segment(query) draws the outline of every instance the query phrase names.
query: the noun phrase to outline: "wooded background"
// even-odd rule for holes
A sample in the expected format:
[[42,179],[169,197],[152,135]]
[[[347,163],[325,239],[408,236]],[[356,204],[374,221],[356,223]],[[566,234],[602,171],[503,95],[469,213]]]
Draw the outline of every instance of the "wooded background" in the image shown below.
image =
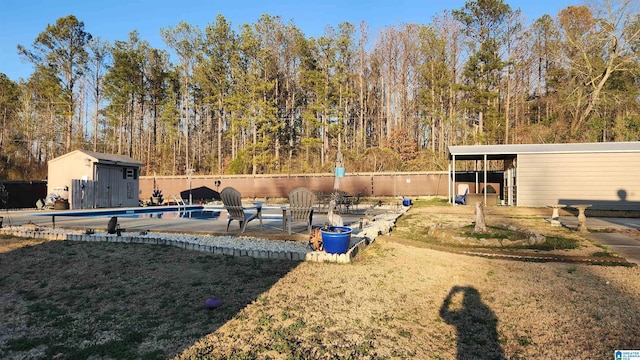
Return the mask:
[[17,45],[17,51],[35,66],[31,77],[15,82],[0,72],[0,179],[41,179],[46,177],[48,160],[76,149],[128,155],[145,163],[142,175],[321,173],[333,169],[337,151],[342,151],[348,171],[375,172],[384,171],[447,170],[447,145],[632,141],[640,140],[640,18],[637,0],[598,0],[583,6],[568,6],[555,16],[545,15],[528,23],[519,11],[500,0],[477,0],[438,15],[425,24],[399,24],[371,32],[366,23],[327,26],[324,36],[308,37],[293,22],[285,23],[280,17],[265,14],[254,23],[235,27],[220,14],[203,29],[184,22],[160,29],[167,49],[153,48],[133,30],[127,38],[110,43],[85,31],[83,22],[71,14],[47,26],[30,45]]

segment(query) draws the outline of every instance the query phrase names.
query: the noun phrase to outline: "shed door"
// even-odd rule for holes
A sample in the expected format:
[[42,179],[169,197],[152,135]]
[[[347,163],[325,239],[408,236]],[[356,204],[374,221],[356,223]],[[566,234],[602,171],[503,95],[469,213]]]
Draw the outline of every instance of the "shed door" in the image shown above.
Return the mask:
[[119,206],[120,201],[119,199],[121,190],[118,185],[122,182],[122,168],[116,167],[98,166],[96,169],[96,180],[97,184],[96,193],[96,207],[107,208]]

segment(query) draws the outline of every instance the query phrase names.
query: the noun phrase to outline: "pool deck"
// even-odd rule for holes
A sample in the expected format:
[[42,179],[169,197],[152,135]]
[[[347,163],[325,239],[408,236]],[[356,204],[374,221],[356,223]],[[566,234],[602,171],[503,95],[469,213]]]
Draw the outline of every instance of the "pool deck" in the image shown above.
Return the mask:
[[[234,220],[226,233],[227,215],[222,205],[204,205],[208,211],[220,212],[218,216],[212,219],[204,219],[172,217],[168,214],[162,217],[132,217],[118,216],[118,222],[125,233],[137,234],[142,232],[159,233],[177,233],[244,236],[271,239],[305,241],[310,240],[305,223],[293,223],[291,235],[283,229],[282,218],[282,204],[264,204],[263,209],[263,225],[261,229],[259,220],[253,220],[247,225],[245,233],[241,233],[238,222]],[[128,208],[84,210],[19,210],[1,211],[0,215],[3,219],[3,227],[20,226],[31,223],[39,227],[53,228],[55,220],[55,228],[66,229],[105,231],[109,220],[114,215],[105,213],[105,211],[132,212],[144,212],[176,209],[168,206]],[[629,261],[640,265],[640,244],[636,238],[624,233],[595,232],[587,235],[593,240],[611,248]],[[609,218],[587,217],[586,222],[588,228],[595,231],[603,229],[640,230],[640,218]],[[392,211],[389,206],[377,207],[362,205],[348,214],[341,214],[345,226],[355,228],[359,227],[361,220]],[[313,226],[321,226],[328,222],[326,213],[315,212],[313,218]],[[559,220],[566,227],[572,228],[577,227],[577,218],[570,216],[562,216]],[[88,216],[69,216],[80,212]],[[204,206],[194,206],[199,209]]]
[[[112,216],[117,216],[119,225],[126,232],[139,233],[145,231],[163,233],[184,233],[226,235],[241,235],[279,239],[308,240],[307,224],[299,222],[293,222],[291,236],[283,228],[281,204],[264,204],[262,212],[263,216],[263,224],[262,229],[258,218],[247,223],[245,233],[241,233],[238,221],[232,221],[229,228],[229,232],[226,232],[227,222],[227,214],[222,205],[204,205],[206,211],[219,212],[219,216],[214,219],[185,218],[177,216],[172,217],[165,214],[162,218],[152,217],[129,217],[133,212],[168,211],[175,210],[176,206],[166,206],[107,209],[75,210],[24,210],[1,212],[3,218],[3,226],[19,226],[32,223],[38,226],[72,229],[92,229],[98,231],[106,231],[107,223]],[[346,214],[341,214],[345,226],[358,226],[360,220],[366,216],[365,211],[369,214],[387,211],[382,209],[372,211],[370,207],[363,206]],[[321,226],[328,222],[326,213],[314,212],[313,221],[313,226]],[[200,210],[204,206],[192,206]],[[114,210],[122,214],[113,214]],[[82,214],[87,216],[77,216]]]

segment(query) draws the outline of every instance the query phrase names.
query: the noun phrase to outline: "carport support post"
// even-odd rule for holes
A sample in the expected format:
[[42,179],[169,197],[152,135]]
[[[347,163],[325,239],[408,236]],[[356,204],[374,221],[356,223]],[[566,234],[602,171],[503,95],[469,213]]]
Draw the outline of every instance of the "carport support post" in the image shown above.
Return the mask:
[[[448,188],[447,189],[447,193],[448,201],[451,202],[451,163],[449,163],[448,166],[448,171],[447,176],[448,180],[447,184]],[[436,190],[436,194],[437,196],[437,192]]]
[[483,188],[484,196],[484,205],[486,208],[487,204],[487,161],[487,155],[486,153],[483,155],[484,159],[484,190]]
[[455,205],[455,197],[457,192],[456,185],[456,160],[455,155],[453,155],[452,160],[452,164],[450,164],[450,165],[451,176],[449,176],[449,180],[450,188],[449,189],[451,197],[450,196],[450,201],[452,205]]
[[474,170],[475,178],[475,189],[476,190],[473,192],[477,194],[480,189],[479,177],[479,173],[477,170],[477,162],[476,160],[476,165]]
[[52,228],[55,229],[55,215],[52,215]]

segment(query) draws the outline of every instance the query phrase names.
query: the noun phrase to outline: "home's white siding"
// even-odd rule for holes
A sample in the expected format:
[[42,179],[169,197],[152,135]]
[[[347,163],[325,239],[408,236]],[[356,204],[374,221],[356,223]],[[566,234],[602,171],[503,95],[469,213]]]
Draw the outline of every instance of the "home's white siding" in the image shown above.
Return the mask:
[[592,204],[594,209],[640,210],[640,153],[589,153],[567,154],[539,153],[541,154],[519,154],[517,161],[517,192],[518,206],[527,206],[538,207],[553,204]]

